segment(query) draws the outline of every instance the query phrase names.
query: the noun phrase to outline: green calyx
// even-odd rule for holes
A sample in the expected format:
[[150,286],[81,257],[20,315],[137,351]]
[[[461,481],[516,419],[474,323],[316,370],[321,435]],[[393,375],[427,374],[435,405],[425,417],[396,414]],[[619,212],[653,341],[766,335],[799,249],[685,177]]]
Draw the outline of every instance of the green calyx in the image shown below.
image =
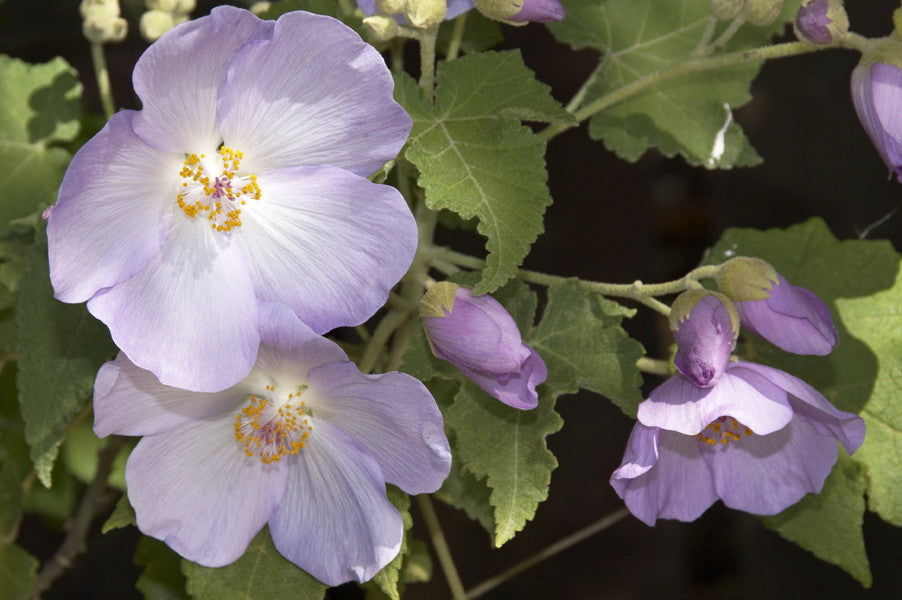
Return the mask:
[[419,309],[421,317],[446,317],[453,309],[457,290],[460,286],[457,284],[449,282],[439,282],[434,284],[427,290],[420,303]]
[[751,24],[757,26],[765,26],[770,24],[776,20],[783,8],[783,0],[748,0],[745,7],[746,13],[746,21]]
[[474,0],[476,7],[482,14],[491,19],[501,21],[506,21],[518,13],[523,8],[523,0]]
[[886,63],[897,67],[902,68],[902,36],[899,32],[898,26],[902,24],[902,14],[898,9],[894,18],[894,22],[898,23],[897,28],[891,35],[884,38],[870,39],[870,46],[862,55],[859,66],[869,67],[873,63]]
[[761,300],[769,297],[773,287],[779,280],[776,270],[770,264],[763,260],[751,257],[736,257],[722,264],[716,278],[719,290],[733,301],[740,301]]
[[671,313],[669,319],[669,324],[672,331],[676,331],[681,323],[687,319],[696,306],[704,297],[711,296],[717,297],[727,310],[730,317],[734,340],[738,337],[740,326],[740,317],[732,301],[724,294],[704,289],[693,289],[684,292],[675,299],[671,307]]

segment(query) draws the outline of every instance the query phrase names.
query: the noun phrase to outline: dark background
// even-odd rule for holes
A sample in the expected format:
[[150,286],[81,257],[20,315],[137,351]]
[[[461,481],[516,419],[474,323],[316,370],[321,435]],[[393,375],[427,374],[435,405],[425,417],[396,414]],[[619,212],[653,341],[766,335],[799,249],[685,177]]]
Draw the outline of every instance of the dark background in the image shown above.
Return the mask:
[[[889,238],[902,249],[902,214],[897,214],[902,186],[888,179],[886,169],[856,119],[848,91],[850,73],[859,58],[854,52],[833,51],[767,63],[753,86],[754,100],[735,116],[766,163],[758,168],[711,172],[650,152],[635,164],[623,162],[587,137],[585,127],[568,131],[550,142],[547,155],[550,189],[555,202],[546,212],[546,231],[527,260],[527,268],[612,282],[661,281],[686,273],[727,227],[784,227],[820,215],[839,238],[855,238],[871,224],[894,213],[868,237]],[[848,575],[765,529],[755,517],[725,509],[718,503],[693,525],[661,520],[653,529],[630,517],[488,593],[485,598],[633,599],[686,598],[750,599],[819,598],[872,599],[902,598],[902,531],[867,513],[863,526],[875,585],[866,591]],[[632,422],[607,400],[585,392],[557,401],[566,427],[547,442],[561,464],[553,474],[550,496],[523,532],[499,550],[492,549],[487,533],[458,510],[435,503],[465,586],[469,588],[623,505],[608,484],[608,476],[619,464]],[[8,0],[0,6],[0,52],[38,63],[61,54],[79,71],[88,112],[100,113],[87,42],[82,38],[77,0]],[[138,533],[132,528],[101,535],[98,523],[89,540],[89,551],[45,598],[138,598],[132,584],[141,571],[130,562]],[[519,28],[505,27],[506,46],[522,48],[525,61],[565,104],[598,62],[594,51],[575,52],[555,42],[542,26],[534,24]],[[138,109],[130,84],[131,68],[146,45],[138,34],[136,17],[131,17],[128,40],[106,48],[118,106]],[[892,0],[849,0],[847,8],[854,31],[869,36],[887,35],[891,28]],[[64,534],[36,518],[28,518],[19,541],[42,560],[50,556]],[[627,326],[653,356],[662,356],[670,342],[656,318],[644,310]],[[432,582],[409,587],[406,597],[412,600],[451,597],[437,564]],[[347,586],[330,593],[335,598],[361,597]],[[205,14],[214,3],[201,1],[193,16]],[[478,253],[482,242],[473,238],[471,248]],[[425,540],[426,534],[418,523],[414,532]]]

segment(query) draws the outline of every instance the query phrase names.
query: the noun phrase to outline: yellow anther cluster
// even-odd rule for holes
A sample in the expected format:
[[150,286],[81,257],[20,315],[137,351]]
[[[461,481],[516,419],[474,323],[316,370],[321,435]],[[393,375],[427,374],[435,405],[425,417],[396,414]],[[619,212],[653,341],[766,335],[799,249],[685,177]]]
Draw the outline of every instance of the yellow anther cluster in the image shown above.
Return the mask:
[[[207,211],[207,218],[211,223],[211,228],[217,231],[229,231],[233,228],[241,226],[241,210],[238,206],[247,204],[245,198],[250,197],[258,201],[262,194],[255,175],[251,174],[245,176],[239,175],[240,161],[244,156],[242,152],[223,146],[218,150],[222,161],[221,175],[212,177],[205,172],[202,160],[207,156],[191,154],[185,159],[180,175],[186,180],[181,184],[187,193],[191,181],[203,190],[203,198],[190,203],[185,200],[186,193],[177,193],[177,204],[189,218],[193,218],[203,211]],[[232,179],[245,180],[240,189],[232,185]]]
[[725,445],[730,442],[738,441],[744,436],[751,436],[753,433],[751,429],[739,423],[735,418],[729,417],[721,417],[707,425],[705,429],[697,435],[697,438],[709,445],[713,446],[718,443]]
[[[278,463],[283,456],[297,454],[305,445],[312,429],[306,417],[305,403],[295,404],[289,402],[277,408],[266,398],[250,395],[250,404],[237,413],[234,429],[236,439],[244,445],[245,455],[249,457],[257,456],[265,464]],[[272,386],[266,385],[268,391],[274,391]]]

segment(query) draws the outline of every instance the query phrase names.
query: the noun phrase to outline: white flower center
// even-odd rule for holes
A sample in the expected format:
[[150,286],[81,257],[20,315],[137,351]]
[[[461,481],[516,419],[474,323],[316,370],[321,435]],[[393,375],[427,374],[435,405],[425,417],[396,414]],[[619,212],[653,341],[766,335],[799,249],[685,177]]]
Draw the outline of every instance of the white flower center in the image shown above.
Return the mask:
[[283,456],[296,454],[304,447],[312,429],[308,419],[309,414],[305,404],[300,398],[306,386],[298,387],[296,393],[291,393],[281,401],[277,400],[274,386],[266,385],[267,390],[272,397],[250,395],[250,404],[237,413],[234,429],[235,437],[244,447],[245,455],[249,457],[257,456],[264,464],[278,463]]
[[718,444],[725,445],[731,442],[736,442],[745,437],[753,435],[752,430],[738,422],[734,417],[723,416],[708,424],[704,430],[697,435],[698,440],[707,444],[707,445],[714,446]]
[[211,222],[211,228],[217,231],[228,231],[241,225],[241,207],[246,204],[247,199],[260,200],[261,190],[258,184],[256,175],[250,174],[244,175],[239,172],[240,162],[244,155],[241,151],[222,146],[218,152],[221,159],[221,175],[213,174],[214,169],[205,166],[206,154],[191,154],[187,156],[180,174],[184,180],[182,184],[182,192],[177,195],[177,205],[191,220],[201,214],[206,214],[207,220]]

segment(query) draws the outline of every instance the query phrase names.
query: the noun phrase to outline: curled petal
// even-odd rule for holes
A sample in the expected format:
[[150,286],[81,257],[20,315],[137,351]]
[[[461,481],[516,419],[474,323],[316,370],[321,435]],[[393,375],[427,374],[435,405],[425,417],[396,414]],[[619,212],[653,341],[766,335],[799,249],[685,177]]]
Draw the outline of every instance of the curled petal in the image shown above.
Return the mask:
[[458,366],[461,372],[487,393],[493,397],[512,407],[524,410],[529,410],[536,407],[538,403],[538,394],[535,388],[547,379],[547,367],[539,355],[530,346],[525,346],[529,353],[518,369],[509,373],[492,373],[469,368],[464,366]]
[[284,497],[269,522],[273,542],[282,555],[327,585],[334,586],[349,581],[362,582],[370,579],[398,554],[403,532],[403,524],[399,513],[386,497],[384,480],[377,462],[344,432],[328,423],[317,420],[307,445],[292,463]]
[[203,566],[216,567],[231,563],[242,555],[250,541],[272,515],[284,491],[288,470],[277,464],[265,465],[258,459],[245,456],[241,445],[233,435],[234,415],[226,412],[221,418],[197,421],[168,432],[143,438],[129,457],[126,469],[126,480],[129,500],[135,510],[137,525],[143,533],[162,540],[182,556]]

